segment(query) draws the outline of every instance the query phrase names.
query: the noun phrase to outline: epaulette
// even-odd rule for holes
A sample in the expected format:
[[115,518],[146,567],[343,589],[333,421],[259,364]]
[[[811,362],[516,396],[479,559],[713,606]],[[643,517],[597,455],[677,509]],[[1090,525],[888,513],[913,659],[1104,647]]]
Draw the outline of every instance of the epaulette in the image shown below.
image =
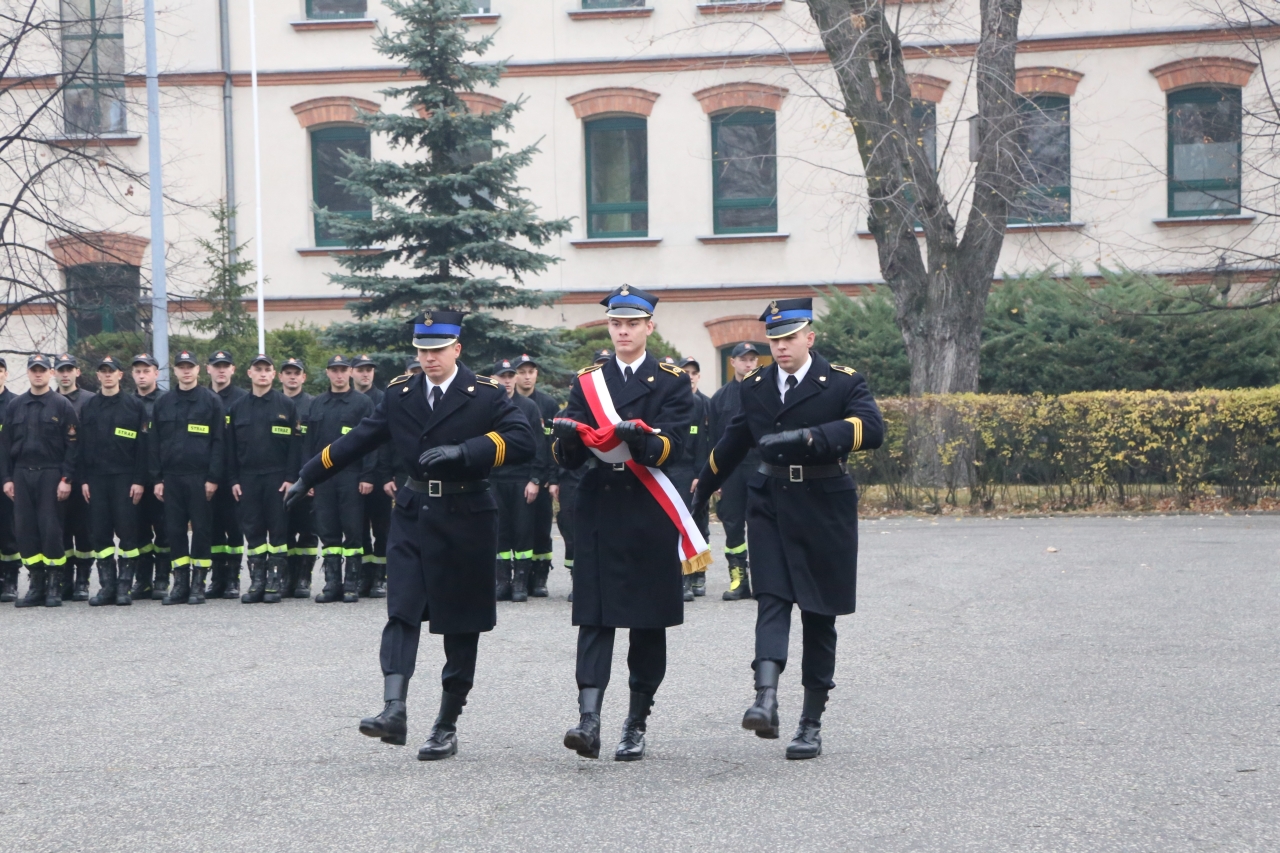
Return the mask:
[[854,375],[857,373],[854,369],[844,366],[833,364],[830,366],[833,370],[850,375]]
[[683,369],[677,366],[663,362],[659,362],[659,367],[674,375],[681,376],[686,374]]
[[742,382],[750,378],[757,373],[763,368],[757,367],[744,376]]
[[594,370],[600,369],[604,364],[599,363],[595,363],[577,371],[577,375],[580,376],[584,375]]
[[492,378],[478,375],[476,377],[476,382],[480,384],[487,385],[491,387],[497,388],[498,384]]
[[407,373],[396,377],[389,381],[388,388],[406,382],[411,378],[411,374]]

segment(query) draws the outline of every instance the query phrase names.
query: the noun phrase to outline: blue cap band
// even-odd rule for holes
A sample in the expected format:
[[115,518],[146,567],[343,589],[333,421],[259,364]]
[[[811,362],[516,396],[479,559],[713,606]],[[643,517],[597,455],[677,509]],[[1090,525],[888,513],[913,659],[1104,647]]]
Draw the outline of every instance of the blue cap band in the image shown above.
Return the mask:
[[441,323],[436,323],[430,326],[423,324],[415,324],[414,332],[415,336],[446,337],[456,337],[460,336],[461,326]]
[[619,295],[610,299],[609,308],[627,306],[641,308],[649,312],[654,311],[654,306],[645,300],[637,296],[630,294],[625,295]]
[[813,320],[813,314],[811,309],[793,309],[782,311],[769,315],[768,323],[777,323],[786,321],[802,319],[809,320]]

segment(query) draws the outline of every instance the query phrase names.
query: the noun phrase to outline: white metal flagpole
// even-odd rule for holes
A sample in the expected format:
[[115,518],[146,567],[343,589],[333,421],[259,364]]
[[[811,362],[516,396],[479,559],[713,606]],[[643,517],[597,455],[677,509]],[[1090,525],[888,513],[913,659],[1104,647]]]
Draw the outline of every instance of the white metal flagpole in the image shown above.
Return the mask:
[[249,20],[253,140],[254,160],[255,224],[255,258],[258,344],[258,352],[265,353],[264,276],[263,210],[262,206],[258,76],[256,44],[256,15],[255,0],[248,0]]
[[159,107],[158,70],[154,0],[144,0],[149,173],[152,279],[152,349],[159,366],[159,387],[168,389],[169,369],[167,297],[163,192]]

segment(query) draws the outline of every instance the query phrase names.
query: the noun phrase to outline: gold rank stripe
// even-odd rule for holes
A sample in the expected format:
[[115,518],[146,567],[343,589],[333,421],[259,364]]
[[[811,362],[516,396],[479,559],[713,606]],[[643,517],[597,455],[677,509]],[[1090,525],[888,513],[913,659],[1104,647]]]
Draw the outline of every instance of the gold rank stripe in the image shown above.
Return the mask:
[[710,453],[709,460],[709,464],[713,474],[718,474],[719,470],[714,458],[714,450]]
[[492,467],[501,467],[505,461],[505,440],[498,432],[490,432],[485,435],[495,443],[495,460]]
[[327,444],[321,453],[321,460],[325,469],[329,469],[333,467],[333,463],[330,454],[330,446]]
[[863,435],[863,421],[858,417],[852,417],[844,419],[852,425],[853,438],[853,442],[851,447],[851,451],[855,451],[860,449],[862,445]]
[[656,463],[656,467],[661,467],[668,457],[671,449],[671,443],[669,438],[664,435],[659,435],[658,438],[663,442],[664,448],[662,453]]

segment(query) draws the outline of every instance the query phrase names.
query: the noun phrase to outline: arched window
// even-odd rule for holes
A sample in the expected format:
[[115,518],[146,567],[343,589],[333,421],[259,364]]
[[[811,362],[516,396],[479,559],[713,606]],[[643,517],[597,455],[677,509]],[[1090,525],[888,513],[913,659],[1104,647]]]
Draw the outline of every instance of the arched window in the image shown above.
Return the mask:
[[1070,100],[1060,95],[1036,95],[1022,99],[1019,109],[1019,124],[1015,135],[1019,185],[1010,204],[1009,221],[1016,224],[1068,222],[1071,218],[1070,161]]
[[647,119],[635,116],[620,116],[585,121],[588,237],[648,237],[647,142]]
[[777,196],[776,136],[775,112],[769,110],[751,110],[744,109],[714,115],[711,119],[713,162],[713,188],[714,234],[769,233],[778,231]]
[[1241,89],[1216,87],[1182,89],[1168,94],[1168,216],[1173,217],[1233,214],[1240,212],[1240,174],[1242,123]]
[[101,333],[137,331],[139,325],[138,318],[141,289],[139,267],[120,263],[91,263],[67,267],[65,271],[68,297],[68,347],[72,347],[80,340]]
[[[313,203],[316,208],[358,219],[371,219],[372,207],[369,200],[350,191],[341,181],[350,174],[343,155],[348,152],[367,158],[370,156],[370,133],[363,127],[340,126],[314,129],[310,134],[312,162]],[[315,245],[320,246],[342,245],[342,241],[321,220],[317,213],[315,219]]]

